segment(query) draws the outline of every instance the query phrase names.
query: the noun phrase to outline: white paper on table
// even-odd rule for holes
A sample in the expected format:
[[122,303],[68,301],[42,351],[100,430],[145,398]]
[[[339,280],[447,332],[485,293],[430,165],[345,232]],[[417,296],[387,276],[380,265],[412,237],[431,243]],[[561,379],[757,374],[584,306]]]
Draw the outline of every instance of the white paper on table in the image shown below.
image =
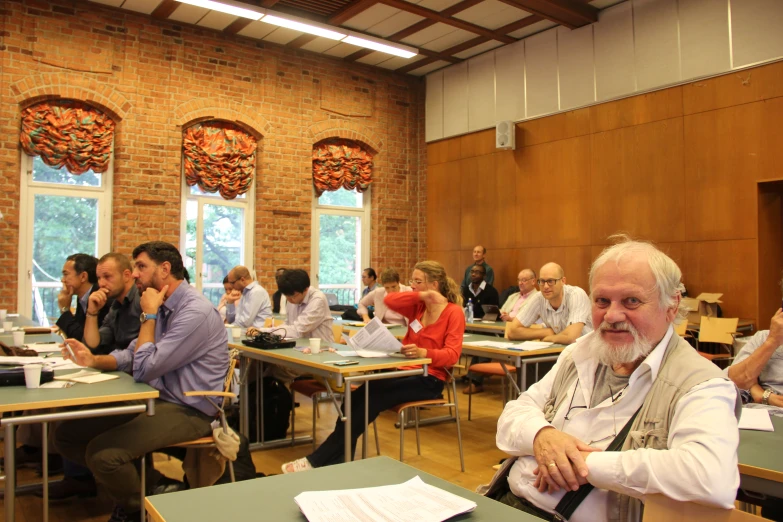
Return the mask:
[[358,489],[309,492],[298,494],[294,500],[309,522],[330,522],[337,520],[344,522],[441,522],[458,515],[472,511],[476,508],[476,503],[425,483],[418,476],[402,484]]
[[82,369],[85,367],[80,366],[70,359],[65,359],[62,357],[45,357],[45,364],[48,368],[59,370],[78,369]]
[[555,343],[550,342],[538,341],[526,341],[517,345],[508,346],[513,349],[524,350],[526,351],[542,349],[546,348],[550,346]]
[[760,431],[775,431],[771,421],[769,413],[766,409],[747,408],[743,408],[738,425],[739,429],[755,430]]
[[46,359],[42,357],[34,357],[12,356],[2,356],[0,359],[0,364],[5,365],[15,365],[38,364],[44,364],[46,361]]
[[57,343],[25,343],[26,348],[34,350],[39,353],[58,352],[62,351],[62,346]]
[[343,357],[353,357],[357,356],[357,352],[356,351],[344,350],[338,350],[334,353]]
[[[398,339],[386,328],[377,316],[348,340],[349,346],[355,350],[358,356],[363,357],[384,357],[391,353],[400,352],[402,345]],[[374,352],[368,355],[367,352]]]
[[60,389],[72,387],[74,383],[66,381],[51,381],[40,385],[39,388],[52,389]]

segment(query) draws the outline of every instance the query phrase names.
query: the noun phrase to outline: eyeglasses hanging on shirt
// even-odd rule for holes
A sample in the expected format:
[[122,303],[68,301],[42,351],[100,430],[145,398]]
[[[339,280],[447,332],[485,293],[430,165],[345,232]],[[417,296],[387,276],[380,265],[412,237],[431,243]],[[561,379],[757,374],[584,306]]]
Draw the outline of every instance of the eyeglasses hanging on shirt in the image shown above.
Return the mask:
[[[616,437],[617,431],[617,425],[614,404],[621,399],[629,385],[627,383],[625,386],[615,393],[609,385],[614,428],[613,429],[613,434],[603,438],[590,442],[589,445],[606,440],[607,439]],[[565,431],[565,426],[566,422],[573,419],[579,412],[573,410],[588,409],[588,405],[574,405],[574,398],[579,390],[579,378],[577,378],[573,394],[570,400],[567,412],[565,414],[561,431]]]

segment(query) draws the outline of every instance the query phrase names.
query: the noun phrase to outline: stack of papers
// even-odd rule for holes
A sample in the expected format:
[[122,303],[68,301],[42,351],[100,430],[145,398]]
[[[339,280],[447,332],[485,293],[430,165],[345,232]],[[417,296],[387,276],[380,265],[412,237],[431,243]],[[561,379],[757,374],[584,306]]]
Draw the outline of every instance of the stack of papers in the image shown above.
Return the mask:
[[331,522],[338,520],[345,522],[440,522],[475,509],[476,503],[425,483],[418,476],[402,484],[349,490],[305,492],[295,497],[295,501],[309,522]]
[[66,360],[62,357],[33,357],[11,356],[0,357],[0,365],[19,366],[23,366],[29,364],[42,364],[48,368],[60,370],[71,369],[81,369],[82,367],[77,365],[71,360]]
[[65,375],[54,376],[55,380],[76,382],[78,383],[89,384],[107,381],[120,378],[118,377],[120,376],[112,374],[105,374],[96,371],[82,370],[82,371]]
[[462,343],[467,346],[509,349],[527,351],[536,350],[546,348],[552,345],[552,342],[534,341],[526,341],[521,343],[517,342],[485,341],[471,341]]

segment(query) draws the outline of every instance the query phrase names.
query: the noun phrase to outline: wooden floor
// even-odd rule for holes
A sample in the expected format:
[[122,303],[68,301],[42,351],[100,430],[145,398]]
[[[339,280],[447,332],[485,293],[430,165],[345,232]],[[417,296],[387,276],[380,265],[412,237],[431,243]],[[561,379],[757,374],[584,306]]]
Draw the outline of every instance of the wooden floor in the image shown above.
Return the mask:
[[[441,424],[421,428],[421,456],[416,455],[415,430],[405,430],[405,463],[471,490],[480,484],[487,483],[494,473],[492,467],[505,455],[495,447],[496,422],[502,410],[502,387],[497,377],[489,382],[484,393],[474,395],[472,421],[467,421],[467,396],[462,394],[458,385],[458,393],[466,469],[465,473],[460,472],[455,423]],[[103,522],[108,519],[112,507],[102,494],[96,499],[81,499],[60,503],[51,503],[49,520],[53,522],[80,521]],[[253,459],[257,470],[268,475],[279,474],[282,463],[308,455],[311,451],[311,444],[254,452]],[[381,454],[399,459],[399,432],[394,426],[397,417],[390,412],[385,412],[378,419]],[[42,520],[41,499],[31,495],[16,497],[16,520],[20,522],[38,522]],[[320,403],[319,415],[317,441],[323,440],[333,429],[336,416],[332,403]],[[311,433],[311,404],[308,399],[297,396],[300,406],[297,410],[297,434]],[[182,469],[179,461],[155,454],[156,468],[172,478],[182,479]],[[33,483],[40,480],[32,470],[19,470],[19,484]],[[444,414],[444,407],[421,413],[423,418]],[[375,456],[374,440],[369,436],[368,456]],[[4,505],[0,512],[0,521],[5,520]],[[361,439],[356,454],[361,457]],[[258,485],[263,488],[263,478]]]

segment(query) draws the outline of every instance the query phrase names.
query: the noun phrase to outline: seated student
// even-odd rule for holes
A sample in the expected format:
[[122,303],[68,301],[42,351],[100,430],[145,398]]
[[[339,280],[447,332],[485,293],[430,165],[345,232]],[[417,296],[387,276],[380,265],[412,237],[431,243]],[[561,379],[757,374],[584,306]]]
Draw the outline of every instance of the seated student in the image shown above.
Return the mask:
[[[506,405],[498,422],[497,447],[512,456],[495,480],[501,487],[488,496],[526,512],[549,520],[565,495],[586,494],[571,515],[561,506],[557,511],[570,522],[640,521],[644,495],[661,494],[674,499],[733,509],[739,480],[737,461],[739,404],[736,389],[717,367],[697,354],[693,348],[673,331],[672,323],[684,315],[679,290],[681,271],[673,261],[651,244],[627,240],[606,249],[593,263],[589,276],[592,301],[592,320],[598,329],[566,348],[544,378]],[[616,438],[619,450],[606,450]]]
[[[233,285],[229,281],[228,275],[223,280],[224,293],[221,297],[217,309],[225,323],[226,317],[226,307],[228,303],[228,299],[231,298],[233,299],[237,297],[236,294],[233,297],[232,294],[234,292]],[[238,295],[241,297],[241,294]]]
[[511,294],[500,309],[501,314],[500,317],[502,321],[508,322],[512,321],[519,313],[524,306],[530,302],[530,298],[539,293],[536,287],[536,273],[531,269],[525,267],[518,275],[518,285],[519,291]]
[[[69,421],[59,424],[55,434],[56,445],[63,456],[89,468],[116,505],[109,522],[140,521],[143,507],[139,505],[140,478],[135,461],[147,453],[179,443],[209,435],[216,410],[204,397],[185,397],[184,392],[194,390],[222,390],[229,364],[226,330],[213,304],[197,290],[184,281],[185,273],[180,252],[170,243],[155,241],[140,245],[133,250],[134,267],[133,276],[141,295],[141,324],[138,337],[127,349],[115,351],[108,355],[95,355],[83,344],[74,338],[66,341],[74,353],[77,364],[108,371],[118,370],[131,372],[135,381],[145,383],[160,391],[160,398],[155,401],[155,415],[149,416],[145,413]],[[148,477],[151,485],[156,482],[152,477]]]
[[[89,296],[99,290],[98,282],[96,273],[97,259],[89,254],[77,253],[67,257],[62,270],[62,279],[63,287],[58,296],[58,303],[61,314],[56,323],[59,328],[69,337],[82,340]],[[75,313],[71,313],[71,301],[74,294],[78,296]],[[100,324],[109,312],[107,308],[100,311],[98,318]]]
[[[275,314],[281,313],[281,308],[284,314],[285,312],[285,308],[286,300],[279,288],[279,284],[277,290],[273,294],[272,299],[273,305],[272,309]],[[285,268],[277,268],[275,276],[276,282],[279,278],[286,270]]]
[[370,321],[368,306],[374,306],[374,315],[380,319],[383,323],[392,324],[407,325],[406,319],[400,314],[392,310],[388,309],[384,303],[384,299],[386,295],[398,292],[406,292],[411,291],[411,287],[399,284],[400,279],[399,274],[394,269],[388,268],[381,272],[380,277],[382,288],[377,288],[362,298],[359,303],[358,308],[358,313],[366,323]]
[[485,268],[482,264],[475,264],[470,271],[470,284],[461,288],[463,302],[467,304],[470,299],[473,304],[473,314],[474,318],[479,319],[484,316],[484,311],[482,305],[499,305],[499,299],[497,290],[489,282],[485,280],[486,273]]
[[226,321],[230,324],[243,328],[255,327],[260,328],[264,326],[264,321],[272,315],[271,301],[266,290],[255,281],[246,267],[240,265],[233,268],[228,274],[229,282],[233,287],[235,292],[240,292],[241,298],[237,301],[234,293],[227,298],[226,313]]
[[[387,295],[385,299],[386,306],[407,317],[409,324],[403,343],[402,353],[409,358],[426,357],[432,360],[428,375],[393,378],[373,381],[369,389],[369,422],[373,421],[381,412],[402,403],[441,397],[447,375],[445,369],[449,369],[458,361],[461,351],[465,323],[458,286],[447,274],[439,262],[425,261],[416,264],[412,276],[412,292],[400,292]],[[297,472],[328,465],[344,462],[344,424],[339,418],[334,431],[311,456],[282,465],[283,473]],[[352,395],[351,414],[352,455],[359,437],[366,428],[364,421],[365,398],[364,384]]]
[[[555,263],[548,263],[541,268],[538,282],[541,292],[531,298],[530,304],[524,307],[510,325],[508,333],[510,340],[527,340],[540,339],[544,341],[562,344],[571,344],[579,337],[593,330],[590,314],[590,301],[585,291],[578,287],[566,285],[566,278],[562,267]],[[545,328],[529,328],[532,324],[540,321],[544,323]]]
[[377,276],[376,271],[372,268],[365,268],[362,273],[362,284],[364,284],[366,288],[363,289],[362,296],[364,297],[370,292],[374,290],[378,287],[377,282]]

